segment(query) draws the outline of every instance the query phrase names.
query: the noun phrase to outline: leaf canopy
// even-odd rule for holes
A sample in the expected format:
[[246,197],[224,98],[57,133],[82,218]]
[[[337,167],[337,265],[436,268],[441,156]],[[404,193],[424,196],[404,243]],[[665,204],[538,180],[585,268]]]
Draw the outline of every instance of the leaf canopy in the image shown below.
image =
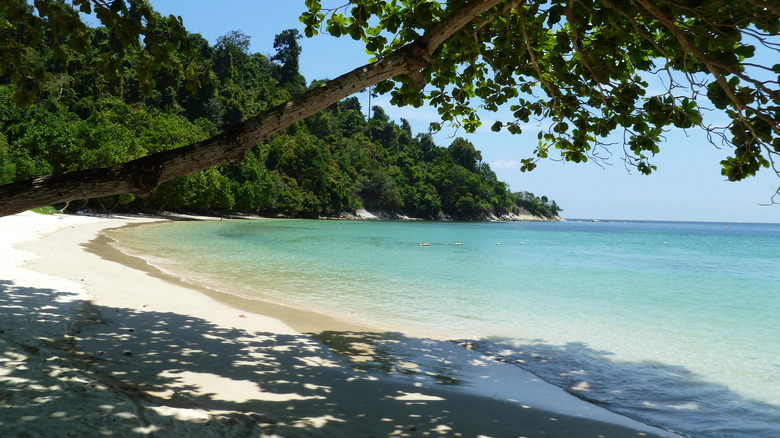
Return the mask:
[[[419,78],[397,77],[377,85],[375,92],[390,93],[393,104],[419,106],[426,102],[437,108],[442,121],[453,123],[471,133],[482,125],[480,114],[509,106],[513,117],[493,123],[491,129],[520,133],[531,120],[546,120],[548,128],[539,134],[539,143],[531,157],[523,161],[523,170],[530,170],[554,148],[566,161],[580,162],[613,154],[607,146],[622,144],[625,161],[645,174],[655,169],[650,160],[664,140],[664,132],[671,128],[704,128],[717,146],[729,146],[734,154],[722,161],[724,175],[733,182],[755,174],[760,168],[769,166],[780,151],[780,88],[778,84],[780,65],[771,65],[780,58],[780,5],[760,0],[560,0],[530,1],[508,0],[464,26],[438,49]],[[468,2],[461,0],[442,2],[422,0],[352,0],[348,4],[328,10],[319,0],[309,0],[301,19],[308,37],[321,32],[362,40],[374,60],[382,59],[417,39],[449,13]],[[713,108],[723,111],[728,121],[718,126],[705,118]]]

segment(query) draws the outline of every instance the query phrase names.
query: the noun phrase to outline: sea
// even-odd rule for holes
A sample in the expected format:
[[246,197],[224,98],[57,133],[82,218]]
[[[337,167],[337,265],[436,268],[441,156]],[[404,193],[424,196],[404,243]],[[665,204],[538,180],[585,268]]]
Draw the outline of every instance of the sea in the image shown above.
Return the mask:
[[351,322],[417,337],[456,340],[502,361],[523,368],[581,398],[634,419],[692,437],[780,437],[780,224],[631,221],[495,222],[359,221],[269,219],[181,222],[122,229],[112,235],[124,249],[173,274],[223,292],[277,302],[335,316]]

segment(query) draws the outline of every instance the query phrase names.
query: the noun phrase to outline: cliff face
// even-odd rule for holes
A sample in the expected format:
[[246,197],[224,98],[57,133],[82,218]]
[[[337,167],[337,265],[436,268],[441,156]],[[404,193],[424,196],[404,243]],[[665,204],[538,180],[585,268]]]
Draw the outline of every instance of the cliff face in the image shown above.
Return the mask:
[[563,219],[559,216],[556,215],[551,217],[547,217],[534,215],[530,213],[509,213],[504,215],[496,216],[491,215],[486,217],[484,220],[489,221],[500,221],[504,222],[519,221],[562,221]]
[[[358,209],[353,212],[345,212],[335,217],[327,216],[319,217],[323,219],[365,220],[425,220],[423,219],[406,216],[398,213],[378,211],[371,211],[364,209]],[[492,214],[484,215],[478,219],[479,221],[498,222],[529,221],[563,221],[561,217],[556,215],[551,217],[537,216],[523,209],[515,213],[510,213],[499,215]],[[435,219],[442,221],[450,221],[457,220],[446,216]]]

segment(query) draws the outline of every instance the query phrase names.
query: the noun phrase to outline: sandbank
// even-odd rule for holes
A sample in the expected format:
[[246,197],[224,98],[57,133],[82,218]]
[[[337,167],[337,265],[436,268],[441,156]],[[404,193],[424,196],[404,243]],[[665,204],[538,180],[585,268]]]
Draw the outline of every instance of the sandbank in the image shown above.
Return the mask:
[[369,437],[373,436],[602,437],[676,436],[585,402],[512,365],[498,362],[450,342],[410,337],[399,333],[382,333],[309,312],[209,291],[162,274],[140,260],[117,252],[100,233],[105,229],[160,220],[128,217],[46,216],[29,212],[0,219],[0,421],[0,436],[294,436]]

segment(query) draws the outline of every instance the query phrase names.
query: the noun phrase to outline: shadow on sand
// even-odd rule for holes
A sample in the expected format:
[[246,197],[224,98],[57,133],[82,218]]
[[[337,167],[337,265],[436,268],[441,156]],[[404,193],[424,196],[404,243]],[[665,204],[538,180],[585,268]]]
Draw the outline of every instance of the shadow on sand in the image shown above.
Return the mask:
[[572,418],[515,403],[474,396],[457,388],[470,383],[460,373],[456,356],[468,351],[450,342],[411,338],[395,333],[326,332],[309,336],[254,332],[217,326],[207,321],[170,312],[93,306],[87,302],[59,302],[70,294],[53,290],[18,287],[9,281],[0,281],[0,340],[3,349],[0,373],[0,436],[32,436],[59,431],[55,436],[185,436],[191,434],[217,436],[523,436],[630,437],[641,436],[635,431],[582,418]]
[[539,340],[523,343],[510,339],[493,338],[489,340],[461,341],[471,348],[500,361],[513,364],[532,373],[582,399],[647,424],[659,425],[690,437],[739,437],[780,436],[780,407],[767,403],[746,398],[724,386],[708,382],[684,367],[651,361],[639,362],[613,361],[613,352],[594,349],[583,343],[574,342],[563,345],[550,345]]

